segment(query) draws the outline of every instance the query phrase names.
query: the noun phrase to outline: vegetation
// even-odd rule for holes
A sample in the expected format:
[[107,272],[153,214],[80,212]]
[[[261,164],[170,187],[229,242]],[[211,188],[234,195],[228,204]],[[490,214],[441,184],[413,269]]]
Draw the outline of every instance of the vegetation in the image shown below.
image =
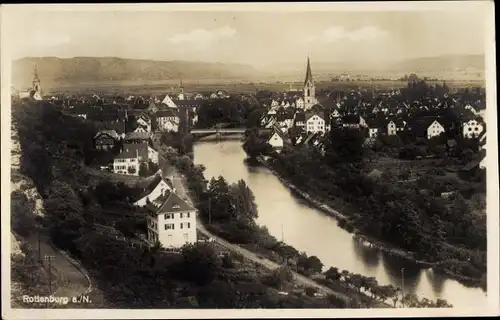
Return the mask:
[[249,102],[248,100],[233,98],[221,99],[208,100],[203,104],[200,107],[197,112],[198,116],[198,121],[196,126],[200,128],[211,128],[219,124],[231,124],[235,126],[245,126],[250,114],[255,119],[255,114],[254,112],[258,106]]
[[[43,233],[47,233],[55,244],[75,257],[90,272],[112,307],[127,308],[294,308],[338,307],[338,305],[323,299],[299,299],[295,297],[276,297],[270,288],[262,283],[260,270],[249,274],[238,270],[256,270],[254,266],[232,256],[222,259],[217,253],[217,248],[211,245],[198,244],[184,247],[180,254],[166,253],[158,247],[151,248],[134,245],[133,237],[141,231],[139,226],[144,213],[130,205],[130,201],[139,192],[120,184],[115,185],[105,181],[94,187],[90,185],[83,169],[86,152],[92,152],[92,128],[85,120],[63,115],[49,104],[39,103],[28,103],[13,108],[13,115],[18,127],[22,153],[21,162],[21,171],[32,179],[43,198],[45,213]],[[34,223],[27,213],[30,206],[20,194],[14,194],[14,202],[22,206],[14,208],[13,226],[15,230],[28,236]],[[32,254],[28,254],[16,263],[13,270],[14,279],[30,285],[43,283],[43,276],[27,279],[22,278],[27,275],[36,274]],[[248,200],[251,194],[244,184],[232,186],[230,192]],[[242,201],[235,213],[252,212],[253,208]],[[35,170],[42,154],[49,166],[44,170]],[[201,191],[204,179],[194,180]],[[188,164],[189,157],[181,156],[179,161]],[[191,168],[193,178],[199,172]]]
[[[187,177],[188,186],[192,196],[195,200],[202,220],[210,231],[229,241],[240,245],[267,258],[285,266],[264,278],[263,283],[278,289],[282,289],[285,284],[291,281],[288,275],[291,268],[301,274],[312,278],[321,273],[324,265],[317,256],[309,256],[282,242],[271,236],[266,228],[258,226],[255,222],[258,213],[253,194],[243,180],[231,185],[221,176],[212,179],[207,183],[203,176],[204,167],[195,165],[188,157],[178,157],[171,155],[169,160]],[[373,277],[366,280],[364,276],[343,271],[337,275],[333,274],[336,268],[331,268],[325,272],[328,281],[322,283],[334,290],[356,296],[359,306],[368,306],[378,302],[383,302],[390,298],[397,300],[398,290],[390,286],[380,286]],[[357,156],[358,154],[353,147],[354,151],[341,153],[340,157],[332,158],[342,162]],[[363,288],[372,288],[367,291],[361,292]],[[336,302],[345,305],[345,301]],[[342,144],[339,144],[338,148],[342,148]],[[364,296],[368,292],[370,297]],[[312,289],[305,290],[310,293]],[[335,300],[331,297],[327,299]]]
[[[414,253],[414,259],[438,262],[437,269],[455,273],[468,279],[480,279],[486,272],[486,216],[473,211],[460,193],[448,203],[441,197],[441,193],[447,190],[433,178],[419,179],[420,187],[410,184],[395,183],[394,179],[386,176],[381,179],[373,179],[365,173],[366,162],[363,158],[365,151],[359,135],[345,130],[332,130],[327,141],[324,155],[314,148],[286,148],[279,154],[271,153],[269,163],[277,173],[285,177],[294,185],[321,199],[326,203],[335,203],[338,199],[355,206],[355,210],[344,212],[348,217],[347,225],[353,226],[360,232],[388,242]],[[423,187],[431,189],[431,193],[422,193],[418,190]],[[246,150],[263,148],[263,146],[247,146]],[[247,144],[253,140],[247,139]]]

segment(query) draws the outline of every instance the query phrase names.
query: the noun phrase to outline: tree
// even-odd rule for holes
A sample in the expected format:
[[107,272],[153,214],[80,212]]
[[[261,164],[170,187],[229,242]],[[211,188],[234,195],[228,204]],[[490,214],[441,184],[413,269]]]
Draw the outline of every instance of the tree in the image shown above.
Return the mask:
[[158,164],[153,162],[154,161],[149,160],[148,163],[149,175],[153,175],[155,173],[159,170],[159,166]]
[[365,154],[364,141],[365,140],[362,132],[356,129],[342,128],[335,128],[330,131],[325,146],[325,157],[330,166],[340,162],[348,162],[346,163],[358,162],[362,160]]
[[324,274],[325,274],[326,278],[332,280],[332,281],[336,281],[340,279],[341,275],[339,272],[338,268],[334,267],[330,267]]
[[[146,162],[142,161],[140,162],[139,171],[139,176],[143,177],[147,177],[149,174],[148,166],[147,166]],[[131,168],[130,166],[129,169]]]
[[132,166],[129,166],[127,170],[128,173],[132,175],[136,173],[136,169]]
[[270,145],[264,140],[259,137],[258,129],[249,130],[245,133],[246,137],[243,145],[243,149],[246,153],[249,158],[254,159],[264,155],[268,155],[272,153],[273,149],[271,145]]
[[323,264],[317,256],[311,256],[307,258],[306,266],[307,270],[309,270],[315,273],[321,273],[323,266]]
[[185,278],[198,284],[204,285],[212,282],[218,274],[220,266],[220,260],[212,247],[207,244],[199,243],[195,244],[186,244],[181,250],[183,261],[180,271]]
[[230,191],[234,200],[235,212],[237,219],[249,220],[256,219],[258,216],[257,204],[255,202],[255,197],[252,191],[248,186],[244,180],[239,180],[238,182],[230,186]]

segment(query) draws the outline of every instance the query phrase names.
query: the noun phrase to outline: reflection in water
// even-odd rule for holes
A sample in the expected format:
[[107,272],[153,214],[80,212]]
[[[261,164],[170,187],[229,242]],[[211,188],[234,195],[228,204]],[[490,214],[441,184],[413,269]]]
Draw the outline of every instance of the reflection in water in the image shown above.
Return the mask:
[[443,292],[445,280],[441,275],[436,273],[431,269],[426,269],[424,272],[426,277],[428,280],[432,285],[433,289],[436,293],[436,295],[441,296]]
[[368,271],[376,270],[379,264],[380,260],[380,252],[378,249],[370,247],[364,244],[360,241],[358,241],[353,238],[353,244],[354,252],[363,260],[364,264],[367,268],[365,269]]
[[421,268],[412,263],[382,252],[374,254],[375,250],[359,247],[353,239],[353,235],[338,227],[337,221],[293,196],[289,190],[271,173],[264,167],[247,167],[244,162],[246,157],[239,141],[225,141],[221,143],[213,142],[205,142],[194,145],[195,164],[203,164],[206,168],[205,177],[209,179],[214,176],[223,175],[230,184],[240,179],[245,180],[254,193],[259,212],[258,223],[267,227],[271,235],[281,240],[283,230],[285,242],[309,255],[316,255],[324,264],[326,269],[332,266],[352,272],[375,277],[380,284],[390,284],[401,287],[401,268],[404,268],[404,274],[405,292],[415,292],[418,296],[433,299],[440,297],[457,306],[466,305],[485,306],[487,302],[485,294],[481,289],[468,288],[453,280],[444,280],[437,275],[427,276],[429,271]]

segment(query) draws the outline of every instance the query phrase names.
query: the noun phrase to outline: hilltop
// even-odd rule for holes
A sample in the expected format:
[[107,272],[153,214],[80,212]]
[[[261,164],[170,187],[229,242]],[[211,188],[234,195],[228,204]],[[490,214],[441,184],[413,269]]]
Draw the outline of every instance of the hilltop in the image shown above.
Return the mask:
[[[174,60],[170,61],[141,60],[110,57],[78,57],[65,59],[53,57],[43,57],[41,58],[25,58],[14,61],[12,71],[14,87],[22,89],[30,85],[35,61],[38,65],[39,73],[44,88],[75,85],[83,86],[87,84],[145,84],[164,83],[178,84],[181,79],[187,82],[210,83],[223,83],[240,81],[301,81],[305,71],[305,63],[285,63],[256,67],[247,64],[225,63],[216,63]],[[447,80],[478,80],[483,79],[485,66],[484,55],[450,55],[446,56],[419,58],[400,61],[360,62],[347,61],[327,62],[312,60],[313,74],[317,80],[329,80],[332,76],[346,73],[367,77],[396,79],[406,74],[412,73]]]
[[178,83],[180,79],[186,80],[223,79],[248,79],[255,78],[258,72],[253,66],[242,64],[195,62],[187,61],[162,61],[127,59],[112,57],[79,57],[64,59],[53,57],[43,57],[41,58],[25,58],[14,61],[12,68],[12,77],[14,86],[23,88],[31,83],[34,64],[37,63],[40,77],[45,86],[56,84],[114,81],[147,81],[172,80]]

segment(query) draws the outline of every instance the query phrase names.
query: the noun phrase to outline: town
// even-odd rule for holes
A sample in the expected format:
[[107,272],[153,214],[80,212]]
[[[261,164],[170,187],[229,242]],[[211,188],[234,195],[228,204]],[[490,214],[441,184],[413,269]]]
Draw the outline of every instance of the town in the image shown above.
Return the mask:
[[[362,147],[370,152],[371,176],[394,176],[395,181],[421,181],[429,161],[448,161],[444,168],[434,167],[434,177],[447,175],[446,171],[457,172],[471,181],[484,181],[486,129],[484,120],[485,94],[482,88],[451,90],[445,82],[429,85],[412,73],[401,87],[382,90],[353,88],[343,91],[327,89],[317,91],[309,57],[302,88],[284,92],[258,91],[254,93],[230,93],[220,90],[213,92],[185,92],[181,81],[176,92],[169,92],[162,96],[119,95],[94,92],[80,95],[43,94],[41,82],[35,65],[32,87],[26,91],[14,94],[12,100],[13,104],[44,103],[54,111],[91,125],[95,131],[82,139],[93,142],[84,156],[84,171],[94,182],[96,196],[104,203],[111,197],[127,199],[126,210],[133,219],[117,220],[108,218],[121,213],[107,205],[105,211],[116,211],[110,216],[93,217],[93,229],[138,248],[157,247],[176,255],[186,246],[198,243],[214,243],[223,257],[230,253],[236,253],[258,264],[272,264],[271,269],[277,269],[283,260],[274,262],[260,253],[254,254],[243,246],[227,244],[222,230],[213,229],[212,220],[221,219],[222,211],[226,211],[215,193],[208,206],[194,204],[190,197],[200,198],[190,190],[190,172],[174,163],[179,162],[178,156],[192,152],[193,142],[201,138],[215,136],[217,142],[236,134],[244,138],[250,157],[256,156],[263,161],[272,154],[286,153],[287,148],[295,149],[312,148],[324,157],[329,147],[329,137],[336,130],[349,130],[362,135]],[[299,273],[311,276],[298,282],[306,285],[316,298],[326,294],[352,306],[359,302],[354,302],[324,285],[331,279],[347,277],[331,269],[321,276],[321,267],[313,272],[304,265]],[[448,201],[464,190],[454,189],[452,183],[437,187],[438,196]],[[394,296],[397,302],[398,291],[392,287],[378,287],[371,294],[381,295],[377,303]],[[418,298],[405,297],[409,305],[418,305]],[[245,215],[249,207],[236,209],[235,215]],[[260,143],[248,147],[252,134]],[[279,295],[289,294],[280,283]],[[198,217],[200,209],[208,213],[209,217]],[[209,191],[219,182],[212,180],[208,184]],[[379,161],[387,163],[386,168],[374,165]],[[248,202],[248,195],[243,192],[239,197]],[[359,306],[368,306],[364,298]],[[414,168],[417,163],[425,170]],[[360,275],[351,275],[351,281]],[[401,166],[405,161],[411,165]]]
[[[36,41],[22,38],[14,45],[10,86],[11,123],[10,256],[11,309],[125,309],[129,312],[162,309],[267,309],[366,309],[447,308],[451,312],[468,305],[487,310],[492,287],[487,224],[487,190],[491,197],[492,149],[487,147],[486,136],[492,129],[487,60],[481,41],[487,42],[482,15],[437,12],[273,12],[148,12],[144,11],[63,12],[49,10],[10,21],[22,35],[36,29]],[[410,32],[408,25],[423,26]],[[458,41],[443,41],[456,36]]]

